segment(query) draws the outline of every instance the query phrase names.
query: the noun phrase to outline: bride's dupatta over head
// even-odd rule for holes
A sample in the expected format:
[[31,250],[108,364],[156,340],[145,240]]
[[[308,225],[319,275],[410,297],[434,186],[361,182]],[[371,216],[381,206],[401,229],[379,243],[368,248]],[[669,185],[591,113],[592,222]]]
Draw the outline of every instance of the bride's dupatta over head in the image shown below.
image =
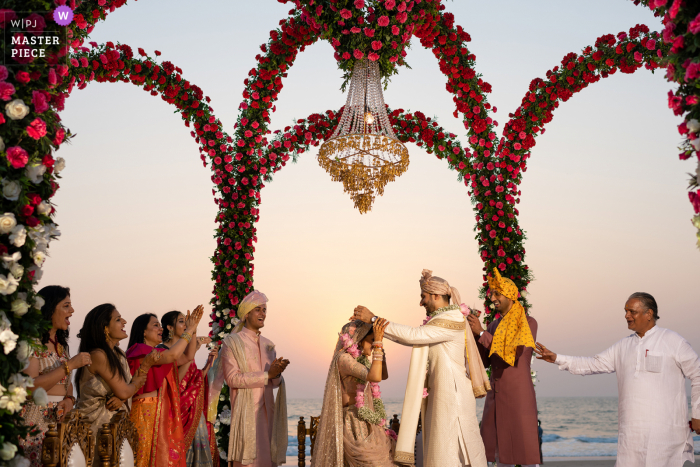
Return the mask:
[[[183,429],[180,406],[180,397],[178,379],[177,366],[173,363],[150,367],[147,377],[146,383],[136,394],[142,394],[157,391],[157,402],[151,448],[148,458],[148,467],[186,467],[186,448],[183,441]],[[132,376],[136,373],[142,361],[154,348],[145,344],[134,344],[126,353]],[[156,350],[165,351],[157,348]]]
[[[324,395],[322,411],[311,461],[311,467],[343,467],[344,463],[343,442],[343,425],[344,427],[341,381],[338,363],[340,356],[344,354],[349,343],[343,339],[339,337],[328,373]],[[372,325],[358,320],[346,324],[342,329],[340,335],[349,334],[353,344],[357,344],[365,338],[372,329]]]

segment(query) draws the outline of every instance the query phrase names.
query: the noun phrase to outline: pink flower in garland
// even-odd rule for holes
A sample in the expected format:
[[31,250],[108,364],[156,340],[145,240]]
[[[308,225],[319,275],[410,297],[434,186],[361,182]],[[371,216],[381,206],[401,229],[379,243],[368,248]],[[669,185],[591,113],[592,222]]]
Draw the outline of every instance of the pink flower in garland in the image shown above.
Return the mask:
[[25,167],[28,161],[28,154],[26,150],[20,147],[16,146],[14,147],[9,147],[6,152],[8,160],[12,166],[17,169]]
[[39,118],[35,118],[26,129],[29,136],[36,140],[38,140],[43,137],[47,134],[47,127],[45,122]]
[[[700,33],[700,13],[689,23],[688,27],[688,31],[692,34],[696,34]],[[670,22],[670,24],[674,24],[676,23]]]
[[403,12],[397,14],[396,17],[398,21],[402,24],[406,22],[408,17],[407,12],[403,11]]
[[27,27],[27,31],[33,33],[31,34],[37,35],[41,34],[44,30],[46,26],[46,23],[43,17],[37,13],[33,13],[25,19],[30,26]]
[[363,384],[357,384],[356,391],[355,404],[357,408],[365,407],[364,406],[365,402],[364,401],[364,393],[365,385]]
[[368,37],[374,37],[374,34],[375,30],[370,28],[364,28],[364,34]]
[[355,0],[354,3],[355,8],[360,9],[364,8],[365,4],[365,1],[363,0]]
[[688,193],[689,199],[694,210],[696,214],[700,214],[700,190],[698,190],[697,193],[691,192]]
[[643,58],[643,56],[640,52],[636,51],[634,53],[634,59],[638,62],[642,62]]
[[342,9],[339,13],[343,19],[350,19],[352,16],[352,12],[346,9]]
[[10,83],[2,81],[1,83],[0,81],[0,99],[4,101],[7,101],[11,100],[11,96],[15,93],[15,87]]
[[396,1],[394,0],[387,0],[385,4],[385,6],[387,9],[388,10],[392,10],[396,5]]
[[655,50],[656,46],[656,42],[654,39],[650,39],[646,44],[646,48],[649,50]]
[[384,27],[388,26],[390,21],[388,17],[384,15],[378,18],[378,25],[382,27]]
[[392,439],[396,441],[398,438],[396,432],[390,429],[386,429],[385,432],[386,435]]
[[355,49],[353,55],[355,58],[356,59],[361,59],[364,57],[364,53],[358,49]]
[[376,53],[372,52],[368,54],[368,59],[373,62],[378,60],[379,59],[379,55]]
[[694,62],[689,64],[686,70],[685,79],[686,82],[688,82],[695,79],[699,76],[700,76],[700,63]]
[[350,31],[354,34],[360,33],[362,30],[358,27],[352,27]]
[[426,388],[424,388],[422,396],[423,398],[427,398],[429,395],[428,389]]
[[394,63],[398,61],[398,56],[393,56],[391,57],[390,57],[389,61],[392,63]]
[[4,66],[0,65],[0,81],[4,81],[8,76],[9,74],[7,68]]
[[380,50],[382,47],[382,42],[380,41],[373,41],[371,44],[372,49],[375,50]]

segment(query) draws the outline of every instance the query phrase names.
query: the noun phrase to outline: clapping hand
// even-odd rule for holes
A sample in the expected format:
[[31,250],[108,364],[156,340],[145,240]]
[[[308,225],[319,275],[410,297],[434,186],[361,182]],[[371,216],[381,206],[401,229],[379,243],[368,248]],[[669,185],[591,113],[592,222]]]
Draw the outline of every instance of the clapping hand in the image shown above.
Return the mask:
[[273,379],[278,378],[285,369],[289,365],[290,361],[283,358],[284,357],[279,357],[272,362],[270,368],[268,372],[268,379]]
[[204,310],[202,305],[198,305],[191,314],[188,309],[186,316],[186,332],[191,334],[196,331],[198,325],[203,315]]
[[552,352],[543,345],[538,342],[536,344],[536,349],[533,351],[538,355],[537,359],[543,360],[550,363],[555,363],[558,354]]

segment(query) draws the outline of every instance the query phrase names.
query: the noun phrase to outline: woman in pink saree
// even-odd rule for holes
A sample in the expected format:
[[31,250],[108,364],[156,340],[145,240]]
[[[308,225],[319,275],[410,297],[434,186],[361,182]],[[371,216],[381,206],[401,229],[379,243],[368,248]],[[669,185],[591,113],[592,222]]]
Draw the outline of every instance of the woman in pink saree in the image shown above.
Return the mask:
[[[180,406],[184,436],[184,445],[187,449],[186,462],[188,467],[209,467],[218,465],[219,457],[215,439],[212,443],[205,415],[208,389],[208,383],[206,375],[218,353],[218,349],[216,348],[210,351],[207,362],[202,370],[198,369],[196,364],[193,360],[180,366],[178,370],[179,376]],[[161,319],[163,331],[162,338],[164,342],[157,347],[171,348],[181,340],[186,327],[186,318],[184,314],[178,311],[172,311],[165,314]],[[196,351],[203,345],[212,342],[210,337],[198,337],[196,341]]]
[[388,378],[382,343],[384,330],[388,322],[379,318],[374,325],[356,321],[346,324],[341,330],[327,378],[322,411],[311,461],[311,467],[393,467],[394,432],[386,429],[386,415],[380,396],[378,382]]
[[[137,430],[139,438],[139,448],[136,454],[136,467],[186,467],[186,452],[180,406],[178,363],[193,337],[204,309],[199,305],[190,316],[188,311],[186,331],[180,341],[169,349],[157,348],[162,341],[162,329],[157,316],[147,313],[136,318],[132,327],[127,358],[132,375],[136,374],[143,359],[155,349],[160,352],[156,361],[146,375],[146,384],[134,395],[130,417]],[[193,353],[188,359],[193,359]]]

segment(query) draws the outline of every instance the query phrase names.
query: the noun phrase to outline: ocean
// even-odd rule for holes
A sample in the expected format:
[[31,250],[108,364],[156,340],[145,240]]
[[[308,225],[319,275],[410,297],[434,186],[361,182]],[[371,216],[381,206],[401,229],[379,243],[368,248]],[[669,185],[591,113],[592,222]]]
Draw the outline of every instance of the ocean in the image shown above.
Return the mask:
[[[617,419],[618,401],[617,397],[568,398],[564,397],[551,398],[539,396],[537,400],[541,423],[544,432],[542,449],[544,457],[593,457],[616,456],[618,417]],[[321,415],[322,399],[288,399],[288,410],[289,446],[287,452],[289,457],[288,466],[298,454],[297,428],[299,417],[303,415],[308,427],[309,417]],[[395,414],[401,416],[402,400],[384,400],[387,413],[390,418]],[[480,398],[477,402],[477,417],[480,421],[483,410],[484,400]],[[694,436],[695,454],[700,454],[700,436]],[[306,443],[307,464],[310,456],[309,439]]]

